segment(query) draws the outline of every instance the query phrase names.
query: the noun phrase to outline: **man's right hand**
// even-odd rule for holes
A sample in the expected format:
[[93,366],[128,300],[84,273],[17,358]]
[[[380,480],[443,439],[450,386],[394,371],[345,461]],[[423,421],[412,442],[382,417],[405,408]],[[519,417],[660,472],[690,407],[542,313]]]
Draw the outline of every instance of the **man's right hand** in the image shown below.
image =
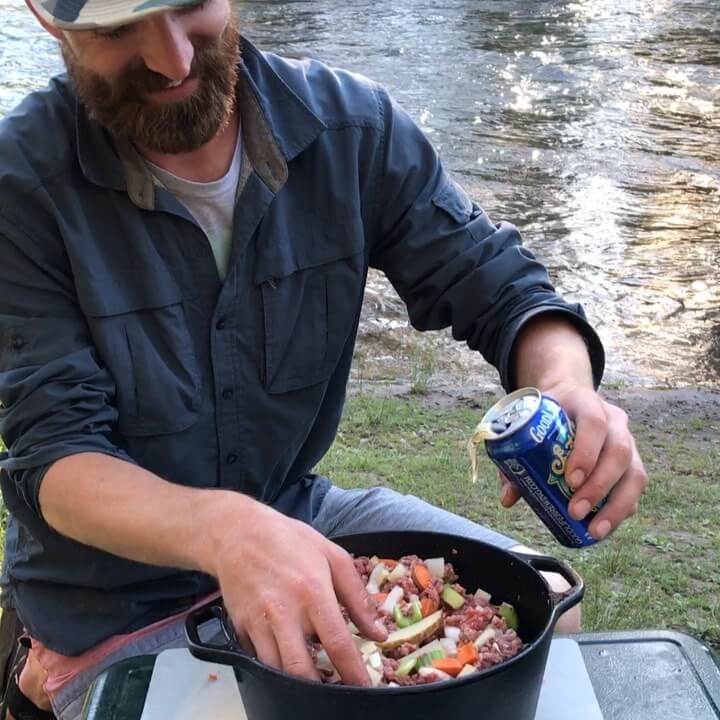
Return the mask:
[[269,507],[239,494],[228,503],[226,496],[219,516],[213,526],[212,558],[207,559],[219,582],[225,605],[242,643],[264,663],[294,675],[317,680],[318,675],[307,648],[307,637],[318,636],[344,683],[360,685],[369,685],[368,673],[338,605],[343,604],[363,636],[378,641],[385,640],[387,633],[383,625],[376,625],[377,611],[349,554],[304,523],[288,518]]

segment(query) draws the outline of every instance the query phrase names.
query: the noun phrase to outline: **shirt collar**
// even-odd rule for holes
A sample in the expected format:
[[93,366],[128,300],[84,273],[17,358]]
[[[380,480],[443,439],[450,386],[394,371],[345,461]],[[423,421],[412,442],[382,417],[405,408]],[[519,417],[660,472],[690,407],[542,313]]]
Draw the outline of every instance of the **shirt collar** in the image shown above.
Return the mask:
[[[240,112],[244,147],[252,167],[273,192],[277,192],[287,180],[287,163],[309,146],[327,126],[281,78],[270,66],[261,52],[243,37],[243,48],[238,87],[238,107]],[[144,209],[153,209],[155,205],[155,190],[152,176],[141,156],[128,142],[113,142],[104,127],[89,117],[83,105],[78,100],[76,114],[76,137],[79,164],[86,178],[97,185],[127,192],[134,204]]]

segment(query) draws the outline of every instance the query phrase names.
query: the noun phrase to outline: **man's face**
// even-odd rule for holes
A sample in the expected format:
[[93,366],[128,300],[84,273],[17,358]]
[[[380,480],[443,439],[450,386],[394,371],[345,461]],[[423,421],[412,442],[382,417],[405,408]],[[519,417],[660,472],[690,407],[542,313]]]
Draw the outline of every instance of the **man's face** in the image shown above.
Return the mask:
[[128,140],[140,148],[167,154],[185,153],[195,150],[213,138],[228,122],[234,109],[241,39],[227,0],[207,0],[203,5],[153,16],[133,24],[110,30],[64,32],[60,38],[63,58],[80,97],[92,116],[117,136]]

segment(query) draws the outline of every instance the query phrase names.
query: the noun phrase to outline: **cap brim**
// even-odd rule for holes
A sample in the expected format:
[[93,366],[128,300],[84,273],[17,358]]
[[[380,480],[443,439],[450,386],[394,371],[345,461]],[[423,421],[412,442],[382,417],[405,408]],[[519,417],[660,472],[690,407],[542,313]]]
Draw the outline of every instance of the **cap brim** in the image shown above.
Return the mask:
[[82,30],[120,26],[138,21],[149,15],[195,5],[201,4],[202,0],[84,0],[29,0],[32,6],[44,20],[56,27],[68,30]]

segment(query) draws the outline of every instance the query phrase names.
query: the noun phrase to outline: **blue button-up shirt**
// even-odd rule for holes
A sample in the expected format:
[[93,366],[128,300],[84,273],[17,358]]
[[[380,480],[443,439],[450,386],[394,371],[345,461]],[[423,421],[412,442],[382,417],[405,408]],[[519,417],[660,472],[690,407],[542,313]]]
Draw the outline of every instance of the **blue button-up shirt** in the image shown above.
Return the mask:
[[221,284],[207,238],[185,207],[154,181],[135,150],[113,142],[106,131],[87,115],[66,78],[55,78],[47,90],[30,95],[0,126],[0,430],[9,450],[1,487],[11,515],[5,555],[3,602],[14,605],[30,633],[61,654],[78,654],[114,633],[130,631],[170,613],[215,587],[215,580],[203,574],[131,562],[62,537],[44,522],[37,497],[44,473],[54,461],[77,452],[100,452],[133,462],[173,482],[200,488],[227,488],[256,497],[297,518],[310,521],[329,483],[311,472],[333,441],[342,410],[368,267],[383,270],[407,305],[412,325],[421,330],[447,328],[497,367],[506,387],[512,385],[511,348],[520,326],[536,313],[560,312],[576,323],[588,340],[598,380],[602,370],[602,348],[579,308],[557,297],[543,268],[522,245],[513,225],[492,223],[444,171],[433,147],[379,85],[313,61],[297,62],[260,52],[245,42],[239,94],[246,167],[234,210],[233,251],[226,281]]

